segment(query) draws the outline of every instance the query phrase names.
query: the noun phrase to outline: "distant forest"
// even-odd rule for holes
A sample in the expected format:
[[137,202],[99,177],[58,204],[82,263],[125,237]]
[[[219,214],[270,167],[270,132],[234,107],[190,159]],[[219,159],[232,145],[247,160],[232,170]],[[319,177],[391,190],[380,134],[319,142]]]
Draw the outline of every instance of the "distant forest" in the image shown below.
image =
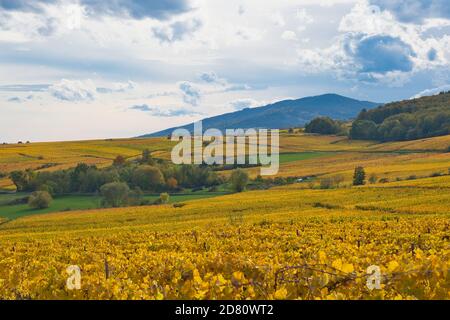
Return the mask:
[[[387,141],[398,141],[413,140],[450,134],[450,92],[443,92],[438,95],[390,103],[370,110],[362,110],[355,121],[353,122],[348,136],[352,139]],[[330,134],[330,128],[334,128],[334,133],[342,132],[342,123],[334,120],[321,118],[322,119],[316,119],[306,126],[306,132],[324,134]],[[330,120],[335,122],[330,124]]]

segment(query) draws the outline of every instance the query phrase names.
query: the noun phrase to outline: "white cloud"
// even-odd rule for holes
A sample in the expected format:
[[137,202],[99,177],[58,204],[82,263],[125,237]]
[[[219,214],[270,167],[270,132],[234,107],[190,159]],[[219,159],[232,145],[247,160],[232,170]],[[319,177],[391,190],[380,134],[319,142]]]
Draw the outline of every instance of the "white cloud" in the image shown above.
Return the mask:
[[435,88],[431,89],[427,89],[411,97],[411,99],[414,99],[426,96],[431,96],[436,95],[442,92],[446,92],[450,91],[450,85],[445,85]]
[[51,95],[60,100],[65,101],[75,102],[86,101],[91,101],[95,100],[96,94],[96,87],[93,81],[89,79],[84,81],[78,80],[72,80],[62,79],[61,81],[49,87],[48,91]]
[[288,30],[287,30],[282,33],[281,37],[283,40],[292,41],[296,41],[298,40],[297,35],[294,31]]
[[310,24],[314,22],[314,18],[309,14],[305,8],[297,10],[296,17],[302,24]]
[[285,20],[283,16],[280,12],[275,12],[277,13],[273,13],[270,17],[271,22],[272,21],[275,26],[280,27],[284,27],[286,24]]

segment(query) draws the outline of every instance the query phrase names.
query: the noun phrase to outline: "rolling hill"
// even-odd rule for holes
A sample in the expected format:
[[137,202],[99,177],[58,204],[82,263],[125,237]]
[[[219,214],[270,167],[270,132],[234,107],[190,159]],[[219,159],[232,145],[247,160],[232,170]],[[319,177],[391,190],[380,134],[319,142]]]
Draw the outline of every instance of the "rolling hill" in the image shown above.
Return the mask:
[[[361,110],[374,108],[380,104],[377,103],[357,100],[350,98],[334,94],[324,94],[324,95],[308,97],[295,100],[285,100],[264,106],[255,108],[250,108],[209,118],[203,120],[203,129],[216,128],[220,130],[240,128],[244,129],[251,128],[285,128],[301,126],[313,119],[319,116],[328,116],[335,119],[344,120],[356,117]],[[177,127],[141,136],[142,137],[166,136],[170,134]],[[193,124],[189,124],[178,128],[185,128],[193,132]]]
[[390,103],[367,111],[363,110],[358,116],[352,127],[350,134],[351,138],[355,139],[389,141],[399,141],[414,140],[438,136],[444,136],[450,134],[450,92],[443,92],[437,95],[430,96]]

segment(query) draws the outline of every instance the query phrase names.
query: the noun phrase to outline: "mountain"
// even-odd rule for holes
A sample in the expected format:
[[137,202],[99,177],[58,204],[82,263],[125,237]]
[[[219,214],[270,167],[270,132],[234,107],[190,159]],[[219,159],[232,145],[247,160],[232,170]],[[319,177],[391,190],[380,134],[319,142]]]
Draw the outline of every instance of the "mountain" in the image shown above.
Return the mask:
[[[302,126],[306,123],[319,116],[326,116],[340,120],[346,120],[356,117],[361,110],[366,109],[370,109],[380,105],[377,103],[357,100],[335,94],[324,94],[324,95],[308,97],[295,100],[285,100],[264,106],[255,108],[249,108],[234,112],[208,118],[203,120],[203,130],[210,128],[216,128],[222,131],[229,129],[265,128],[270,129],[295,127]],[[184,128],[193,131],[193,123],[187,125],[168,129],[154,133],[145,135],[140,137],[146,137],[165,136],[169,135],[177,128]]]

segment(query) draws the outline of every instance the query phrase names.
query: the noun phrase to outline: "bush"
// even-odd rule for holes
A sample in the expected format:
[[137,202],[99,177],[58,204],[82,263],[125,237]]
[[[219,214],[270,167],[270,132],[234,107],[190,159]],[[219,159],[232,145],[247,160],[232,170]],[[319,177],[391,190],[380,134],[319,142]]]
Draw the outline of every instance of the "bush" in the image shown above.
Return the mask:
[[118,182],[114,182],[103,185],[100,189],[100,193],[103,198],[101,203],[105,206],[119,207],[127,204],[128,200],[129,191],[130,191],[128,186],[126,183]]
[[430,177],[439,177],[443,175],[443,174],[439,172],[435,172],[431,174]]
[[333,183],[337,186],[335,187],[339,188],[341,183],[345,181],[345,180],[344,176],[340,175],[336,175],[332,177]]
[[237,192],[241,192],[245,190],[247,186],[249,179],[248,174],[244,171],[240,169],[236,169],[238,170],[234,170],[232,174],[231,173],[230,181],[233,191]]
[[353,185],[356,186],[364,185],[365,183],[365,178],[366,176],[365,171],[363,167],[358,167],[356,168],[355,168],[353,180]]
[[331,189],[333,186],[333,182],[332,178],[324,178],[320,180],[320,189]]
[[49,193],[45,191],[36,191],[31,194],[28,200],[28,204],[31,208],[38,209],[44,209],[49,207],[53,199]]
[[170,197],[171,196],[167,193],[161,193],[159,198],[155,201],[155,204],[165,204],[169,203]]
[[377,176],[375,174],[371,174],[369,178],[369,182],[372,184],[375,184],[377,181]]

